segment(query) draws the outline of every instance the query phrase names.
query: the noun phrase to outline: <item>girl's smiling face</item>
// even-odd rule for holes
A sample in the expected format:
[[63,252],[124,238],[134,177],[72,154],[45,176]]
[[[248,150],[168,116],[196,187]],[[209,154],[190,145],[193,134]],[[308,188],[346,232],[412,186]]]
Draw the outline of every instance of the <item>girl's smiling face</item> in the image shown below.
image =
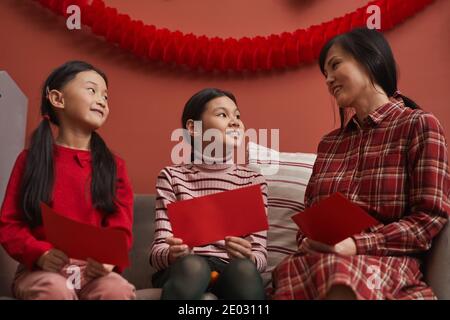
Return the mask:
[[245,128],[240,116],[240,112],[236,104],[228,96],[223,96],[210,100],[206,105],[201,118],[204,133],[209,129],[216,129],[220,131],[221,135],[221,141],[216,141],[230,147],[238,146],[242,143]]
[[[62,123],[74,125],[91,130],[95,130],[101,127],[107,119],[109,112],[107,90],[107,86],[105,81],[101,75],[94,71],[84,71],[79,73],[61,89],[55,103],[52,98],[52,104],[56,109],[59,118]],[[49,94],[54,94],[54,89]]]

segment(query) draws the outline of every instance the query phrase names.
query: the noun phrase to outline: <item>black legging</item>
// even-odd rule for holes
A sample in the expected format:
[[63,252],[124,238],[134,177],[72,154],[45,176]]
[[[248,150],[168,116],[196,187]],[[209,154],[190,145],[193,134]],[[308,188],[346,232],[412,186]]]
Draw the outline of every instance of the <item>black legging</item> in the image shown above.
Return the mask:
[[219,277],[215,284],[210,288],[212,293],[220,299],[251,300],[261,300],[265,298],[264,288],[261,276],[256,267],[249,259],[234,259],[228,264],[222,262],[216,258],[210,258],[193,255],[189,255],[179,259],[169,268],[167,276],[161,283],[163,290],[161,299],[169,300],[200,299],[209,287],[211,271],[215,270],[219,271]]

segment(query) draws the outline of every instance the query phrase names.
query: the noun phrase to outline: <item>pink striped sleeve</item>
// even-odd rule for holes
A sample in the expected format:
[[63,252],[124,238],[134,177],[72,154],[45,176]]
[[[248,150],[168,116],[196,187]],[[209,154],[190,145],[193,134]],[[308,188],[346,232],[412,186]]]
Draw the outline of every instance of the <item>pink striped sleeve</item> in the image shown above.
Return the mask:
[[169,245],[165,243],[165,239],[172,236],[172,231],[168,216],[167,215],[167,206],[168,204],[176,201],[175,193],[172,188],[171,176],[167,168],[165,168],[160,173],[157,179],[156,188],[155,215],[155,224],[154,239],[151,247],[149,263],[157,270],[161,270],[166,269],[169,265],[168,257],[169,253]]

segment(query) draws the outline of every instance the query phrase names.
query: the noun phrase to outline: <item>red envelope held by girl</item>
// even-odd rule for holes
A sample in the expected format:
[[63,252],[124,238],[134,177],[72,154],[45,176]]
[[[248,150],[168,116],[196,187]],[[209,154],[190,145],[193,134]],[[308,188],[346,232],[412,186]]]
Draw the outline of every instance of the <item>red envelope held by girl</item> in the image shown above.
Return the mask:
[[246,187],[187,200],[179,201],[168,205],[168,214],[175,238],[181,238],[185,244],[191,247],[204,245],[222,240],[227,236],[244,236],[256,232],[269,229],[262,196],[260,184],[255,186]]

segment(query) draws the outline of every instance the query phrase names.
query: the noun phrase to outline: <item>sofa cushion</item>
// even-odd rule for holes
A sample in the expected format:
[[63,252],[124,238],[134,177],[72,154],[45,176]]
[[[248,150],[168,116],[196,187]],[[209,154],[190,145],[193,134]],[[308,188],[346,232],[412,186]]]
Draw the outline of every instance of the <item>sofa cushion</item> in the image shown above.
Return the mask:
[[266,286],[271,285],[271,272],[275,267],[283,258],[297,250],[296,237],[298,228],[291,218],[296,213],[304,210],[304,196],[307,185],[312,172],[312,168],[316,158],[316,154],[279,152],[258,145],[253,143],[249,143],[248,148],[248,158],[249,166],[254,170],[264,175],[268,185],[268,211],[269,227],[267,244],[268,254],[268,265],[266,270],[263,274],[263,278]]
[[17,268],[18,263],[9,256],[3,248],[4,247],[0,246],[0,297],[12,297],[11,285]]
[[134,198],[134,211],[133,234],[133,245],[130,254],[130,266],[124,271],[123,276],[138,289],[142,289],[151,288],[151,276],[155,271],[150,265],[148,261],[150,247],[153,240],[154,229],[155,201],[155,195],[143,195],[137,194]]
[[150,288],[146,289],[141,289],[136,291],[136,300],[160,300],[162,291],[162,289],[154,288]]
[[427,284],[431,286],[438,299],[445,300],[450,300],[450,252],[449,248],[450,244],[450,224],[447,223],[437,237],[433,239],[433,244],[425,259],[424,270],[425,280]]

